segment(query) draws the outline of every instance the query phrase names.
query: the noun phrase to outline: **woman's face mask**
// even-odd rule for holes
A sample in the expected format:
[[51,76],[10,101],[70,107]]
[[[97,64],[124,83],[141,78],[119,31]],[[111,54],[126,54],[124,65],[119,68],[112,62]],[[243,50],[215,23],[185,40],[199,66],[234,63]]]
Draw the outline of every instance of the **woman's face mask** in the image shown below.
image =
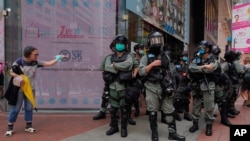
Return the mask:
[[139,50],[139,53],[141,56],[144,55],[144,51],[143,50]]
[[115,46],[115,50],[119,52],[121,52],[125,50],[125,46],[126,45],[122,44],[117,43]]

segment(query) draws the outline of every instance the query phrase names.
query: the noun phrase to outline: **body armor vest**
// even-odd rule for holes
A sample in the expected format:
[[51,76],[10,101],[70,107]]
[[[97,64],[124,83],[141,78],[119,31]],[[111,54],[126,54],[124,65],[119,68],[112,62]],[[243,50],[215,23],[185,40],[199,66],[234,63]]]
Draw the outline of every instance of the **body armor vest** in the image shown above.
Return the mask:
[[[194,79],[192,80],[198,82],[199,80],[203,80],[204,78],[204,74],[205,76],[206,77],[208,81],[216,81],[214,80],[215,78],[214,72],[212,73],[205,73],[199,72],[199,73],[197,72],[193,73],[195,72],[188,71],[190,78]],[[207,58],[204,62],[201,62],[203,63],[198,65],[200,65],[209,64],[215,61],[215,58],[211,57]]]
[[[132,80],[132,70],[128,70],[130,71],[119,71],[118,74],[118,78],[119,82],[126,82]],[[112,63],[115,62],[115,63],[124,62],[126,60],[129,53],[130,52],[126,52],[120,57],[116,56],[118,55],[113,54],[111,57],[111,61]]]
[[[162,78],[161,75],[161,67],[159,66],[155,67],[153,67],[149,72],[147,78],[147,80],[154,83],[156,82],[160,82],[161,78]],[[158,59],[155,55],[151,54],[147,54],[148,64],[149,64],[156,60],[157,59]]]

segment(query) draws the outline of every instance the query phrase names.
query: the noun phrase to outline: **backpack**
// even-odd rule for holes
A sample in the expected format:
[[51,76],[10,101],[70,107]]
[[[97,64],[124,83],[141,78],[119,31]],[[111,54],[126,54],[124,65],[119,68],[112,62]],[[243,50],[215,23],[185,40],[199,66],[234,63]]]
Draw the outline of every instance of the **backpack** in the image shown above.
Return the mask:
[[243,81],[244,82],[250,83],[250,68],[247,68],[246,72],[244,76]]

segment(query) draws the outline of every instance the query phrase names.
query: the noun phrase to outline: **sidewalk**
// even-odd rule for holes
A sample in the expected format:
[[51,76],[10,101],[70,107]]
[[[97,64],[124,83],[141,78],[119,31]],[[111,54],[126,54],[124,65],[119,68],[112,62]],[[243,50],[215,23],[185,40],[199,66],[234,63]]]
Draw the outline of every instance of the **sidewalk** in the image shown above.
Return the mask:
[[[76,113],[71,112],[66,114],[58,113],[46,113],[38,112],[34,114],[33,126],[37,129],[38,132],[34,134],[31,134],[24,132],[25,124],[23,120],[23,114],[20,115],[14,127],[14,136],[5,138],[4,134],[7,127],[7,119],[8,113],[0,113],[0,141],[87,141],[91,140],[100,141],[151,141],[151,133],[149,125],[148,116],[144,116],[145,110],[143,110],[140,117],[134,118],[137,123],[138,124],[134,126],[130,125],[128,127],[128,137],[124,138],[120,138],[120,133],[117,133],[111,136],[106,136],[106,132],[109,128],[109,114],[106,119],[102,120],[93,121],[92,118],[96,113],[96,111],[91,113],[75,112]],[[205,135],[205,127],[204,120],[200,120],[199,126],[200,130],[194,133],[190,133],[189,130],[193,123],[185,120],[177,121],[177,129],[179,134],[186,136],[186,141],[229,141],[229,128],[220,124],[220,116],[217,111],[218,116],[215,121],[213,127],[213,135],[209,137]],[[236,104],[236,108],[242,112],[235,118],[229,120],[234,124],[250,124],[250,108],[243,107],[241,106],[243,101],[241,97],[237,100]],[[167,125],[158,122],[159,141],[168,140],[168,134]],[[160,118],[157,119],[160,121]]]

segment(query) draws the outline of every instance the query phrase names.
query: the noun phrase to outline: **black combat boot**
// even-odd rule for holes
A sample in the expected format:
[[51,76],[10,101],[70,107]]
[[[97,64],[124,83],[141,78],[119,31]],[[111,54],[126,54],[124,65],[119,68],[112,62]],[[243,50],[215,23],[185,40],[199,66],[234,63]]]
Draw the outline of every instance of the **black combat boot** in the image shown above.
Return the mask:
[[97,116],[96,114],[93,118],[93,120],[105,119],[106,117],[106,113],[101,111],[100,110],[97,114]]
[[158,136],[157,121],[157,112],[149,112],[149,116],[150,126],[152,133],[151,137],[152,141],[158,141],[159,140]]
[[227,112],[228,114],[226,104],[222,104],[220,108],[219,106],[219,109],[221,117],[221,124],[222,124],[229,127],[231,125],[232,125],[230,121],[229,122],[228,117]]
[[131,107],[130,103],[126,103],[128,104],[127,109],[127,113],[128,117],[127,115],[128,123],[131,125],[136,125],[136,123],[131,117],[131,111],[132,107]]
[[110,125],[111,127],[106,133],[106,135],[110,136],[108,135],[113,135],[115,133],[119,132],[118,124],[118,120],[116,116],[118,108],[111,107],[110,111],[111,117],[111,121]]
[[206,127],[206,135],[208,136],[212,136],[212,124],[207,124]]
[[199,129],[198,125],[198,121],[197,120],[193,120],[193,125],[190,129],[189,127],[189,132],[193,133],[194,132],[198,130]]
[[128,118],[127,116],[128,112],[127,114],[127,109],[124,105],[122,108],[121,106],[121,137],[127,137],[128,133],[127,132],[127,124]]
[[136,123],[132,118],[128,118],[128,123],[131,125],[136,125]]
[[185,141],[185,136],[179,135],[176,131],[176,124],[174,120],[173,123],[170,123],[168,129],[169,127],[169,134],[168,139],[170,140]]
[[239,114],[241,112],[239,111],[235,108],[235,102],[237,99],[238,92],[235,88],[232,95],[234,96],[231,96],[228,100],[227,98],[227,102],[228,106],[227,104],[228,109],[228,113],[229,113],[235,116]]
[[189,113],[189,102],[187,99],[188,102],[185,103],[183,107],[185,108],[183,108],[184,110],[184,119],[186,119],[188,121],[192,121],[192,118]]

